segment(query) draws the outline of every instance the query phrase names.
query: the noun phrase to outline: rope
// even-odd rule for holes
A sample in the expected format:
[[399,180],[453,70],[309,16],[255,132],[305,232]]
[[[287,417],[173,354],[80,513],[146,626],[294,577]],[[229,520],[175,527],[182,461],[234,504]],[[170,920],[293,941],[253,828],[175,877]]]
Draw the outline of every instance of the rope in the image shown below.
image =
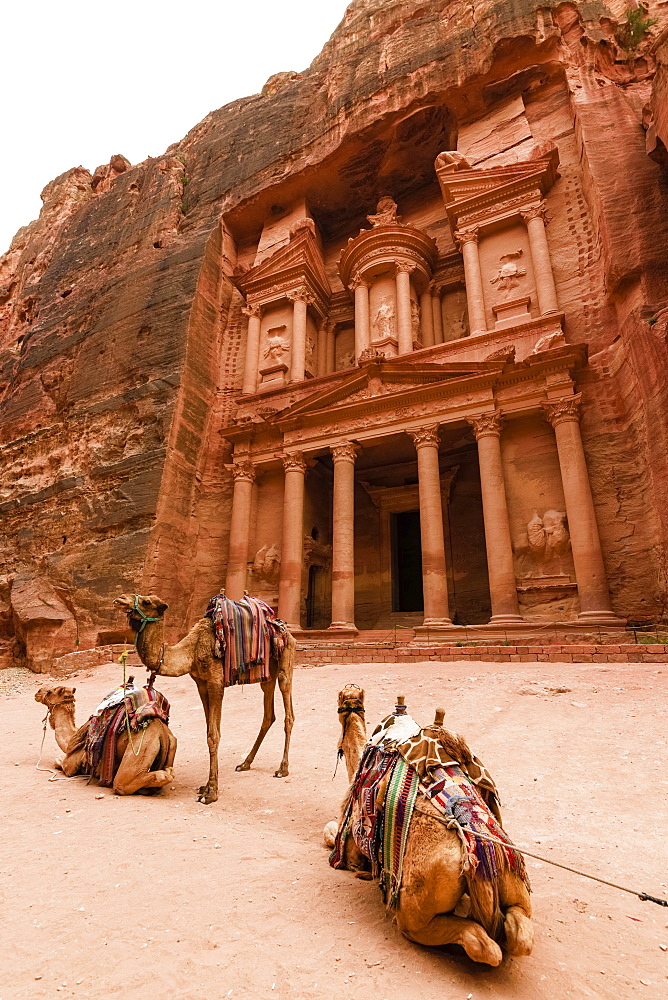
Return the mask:
[[90,778],[90,775],[86,774],[66,775],[53,768],[44,767],[40,767],[46,735],[48,720],[52,709],[48,709],[46,715],[43,720],[43,734],[39,754],[38,761],[35,766],[37,770],[46,772],[51,774],[50,781],[73,778]]
[[[657,898],[646,893],[631,889],[552,860],[511,844],[511,849],[517,852],[591,880],[604,884],[638,897],[642,901],[651,901],[668,908],[668,900]],[[416,810],[424,815],[430,816],[452,829],[455,825],[462,833],[466,832],[453,816],[451,821],[415,806]],[[507,850],[509,845],[488,834],[484,834],[473,830],[469,830],[473,835],[497,844]]]

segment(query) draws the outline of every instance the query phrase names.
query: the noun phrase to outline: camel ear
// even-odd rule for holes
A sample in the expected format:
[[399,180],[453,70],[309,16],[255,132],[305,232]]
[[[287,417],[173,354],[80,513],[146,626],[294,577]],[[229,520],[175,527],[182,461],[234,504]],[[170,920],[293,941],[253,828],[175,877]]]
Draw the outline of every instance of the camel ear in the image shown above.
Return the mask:
[[164,603],[159,603],[156,610],[161,617],[168,608],[168,604]]
[[76,687],[74,687],[71,689],[72,695],[74,695],[76,691]]
[[365,693],[364,689],[360,689],[359,696],[359,698],[362,704],[364,704]]

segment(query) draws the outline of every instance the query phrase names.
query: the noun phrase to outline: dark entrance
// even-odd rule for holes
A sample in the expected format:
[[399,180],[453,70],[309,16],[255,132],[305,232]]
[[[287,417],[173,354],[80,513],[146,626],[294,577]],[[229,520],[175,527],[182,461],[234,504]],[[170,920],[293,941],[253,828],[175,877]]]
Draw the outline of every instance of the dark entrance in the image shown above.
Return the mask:
[[312,628],[315,626],[316,616],[316,592],[318,569],[320,568],[312,564],[309,568],[308,581],[308,588],[306,600],[306,628]]
[[393,612],[420,612],[424,611],[422,576],[422,564],[419,510],[391,513],[392,566],[393,584]]

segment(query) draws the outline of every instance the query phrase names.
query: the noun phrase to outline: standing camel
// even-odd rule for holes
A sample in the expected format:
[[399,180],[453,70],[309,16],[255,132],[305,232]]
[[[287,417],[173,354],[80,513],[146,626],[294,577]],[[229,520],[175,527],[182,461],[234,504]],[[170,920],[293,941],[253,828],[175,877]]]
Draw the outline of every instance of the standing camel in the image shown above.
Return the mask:
[[[497,967],[503,961],[498,939],[511,956],[529,955],[534,945],[529,892],[526,883],[506,865],[499,864],[492,883],[465,872],[464,848],[457,832],[445,825],[444,817],[420,789],[409,827],[403,863],[403,874],[395,914],[398,927],[407,938],[423,945],[436,946],[454,943],[460,945],[472,960]],[[343,730],[340,745],[350,775],[354,778],[366,743],[366,728],[364,718],[364,691],[350,684],[340,692],[338,711]],[[439,709],[434,728],[422,732],[446,741],[448,753],[455,753],[462,764],[474,760],[464,741],[442,729],[442,713]],[[344,867],[362,878],[371,878],[368,860],[357,847],[352,836],[347,836],[343,855]],[[327,846],[333,847],[338,825],[332,821],[325,826],[324,837]],[[466,904],[465,893],[469,898],[470,917],[457,916],[454,911]],[[351,787],[343,805],[344,810],[355,785],[351,778]]]
[[[135,733],[133,746],[126,727],[117,736],[114,765],[113,789],[116,794],[129,795],[147,790],[157,790],[174,780],[173,764],[177,745],[176,738],[162,719],[152,718],[141,734]],[[50,725],[54,729],[56,741],[65,755],[55,761],[55,766],[68,777],[85,773],[85,746],[90,720],[77,729],[75,722],[75,688],[59,686],[54,688],[42,687],[35,693],[35,700],[47,706]]]
[[[169,606],[155,595],[146,596],[125,594],[114,601],[114,605],[127,615],[129,624],[136,635],[137,652],[146,668],[163,676],[177,677],[189,673],[195,680],[205,713],[210,764],[208,782],[198,789],[198,801],[208,805],[218,799],[218,754],[224,685],[223,660],[214,653],[215,639],[212,620],[208,617],[201,618],[181,641],[173,646],[165,645],[163,616]],[[288,776],[288,761],[290,738],[294,720],[292,701],[292,683],[296,644],[294,637],[287,631],[285,648],[279,660],[271,656],[269,680],[260,682],[264,696],[264,709],[262,723],[256,740],[246,759],[236,767],[237,772],[249,769],[264,738],[275,720],[274,697],[277,681],[281,692],[285,713],[285,739],[283,756],[275,777]]]

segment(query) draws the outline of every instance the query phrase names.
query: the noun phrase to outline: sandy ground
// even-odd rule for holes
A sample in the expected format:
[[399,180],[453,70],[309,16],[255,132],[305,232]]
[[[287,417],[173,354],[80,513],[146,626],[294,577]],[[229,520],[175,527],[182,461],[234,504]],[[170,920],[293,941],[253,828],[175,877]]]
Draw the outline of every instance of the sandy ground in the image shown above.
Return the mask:
[[[295,676],[296,721],[289,779],[272,777],[281,755],[282,727],[275,725],[250,772],[235,773],[259,727],[261,702],[258,688],[230,690],[224,702],[220,801],[206,808],[195,801],[194,787],[206,777],[207,759],[203,714],[190,677],[159,682],[172,704],[172,727],[179,740],[174,788],[154,797],[120,798],[78,779],[51,781],[35,768],[41,737],[42,708],[32,697],[45,678],[7,671],[0,678],[0,799],[3,817],[0,999],[161,997],[167,1000],[322,1000],[443,1000],[600,998],[666,1000],[668,985],[668,910],[533,860],[527,860],[534,890],[536,945],[532,957],[506,961],[497,969],[476,966],[455,948],[426,950],[403,939],[385,912],[376,886],[330,868],[320,834],[325,821],[335,817],[347,781],[343,767],[332,781],[337,737],[336,692],[348,680],[366,687],[369,724],[391,711],[395,693],[406,693],[410,713],[425,725],[441,703],[450,727],[463,733],[494,775],[504,800],[504,826],[526,848],[650,894],[668,896],[666,673],[647,665],[518,664],[510,670],[495,663],[364,665],[298,669]],[[109,665],[64,683],[76,684],[79,722],[119,680],[120,667]],[[45,744],[47,764],[57,752],[50,729]]]

